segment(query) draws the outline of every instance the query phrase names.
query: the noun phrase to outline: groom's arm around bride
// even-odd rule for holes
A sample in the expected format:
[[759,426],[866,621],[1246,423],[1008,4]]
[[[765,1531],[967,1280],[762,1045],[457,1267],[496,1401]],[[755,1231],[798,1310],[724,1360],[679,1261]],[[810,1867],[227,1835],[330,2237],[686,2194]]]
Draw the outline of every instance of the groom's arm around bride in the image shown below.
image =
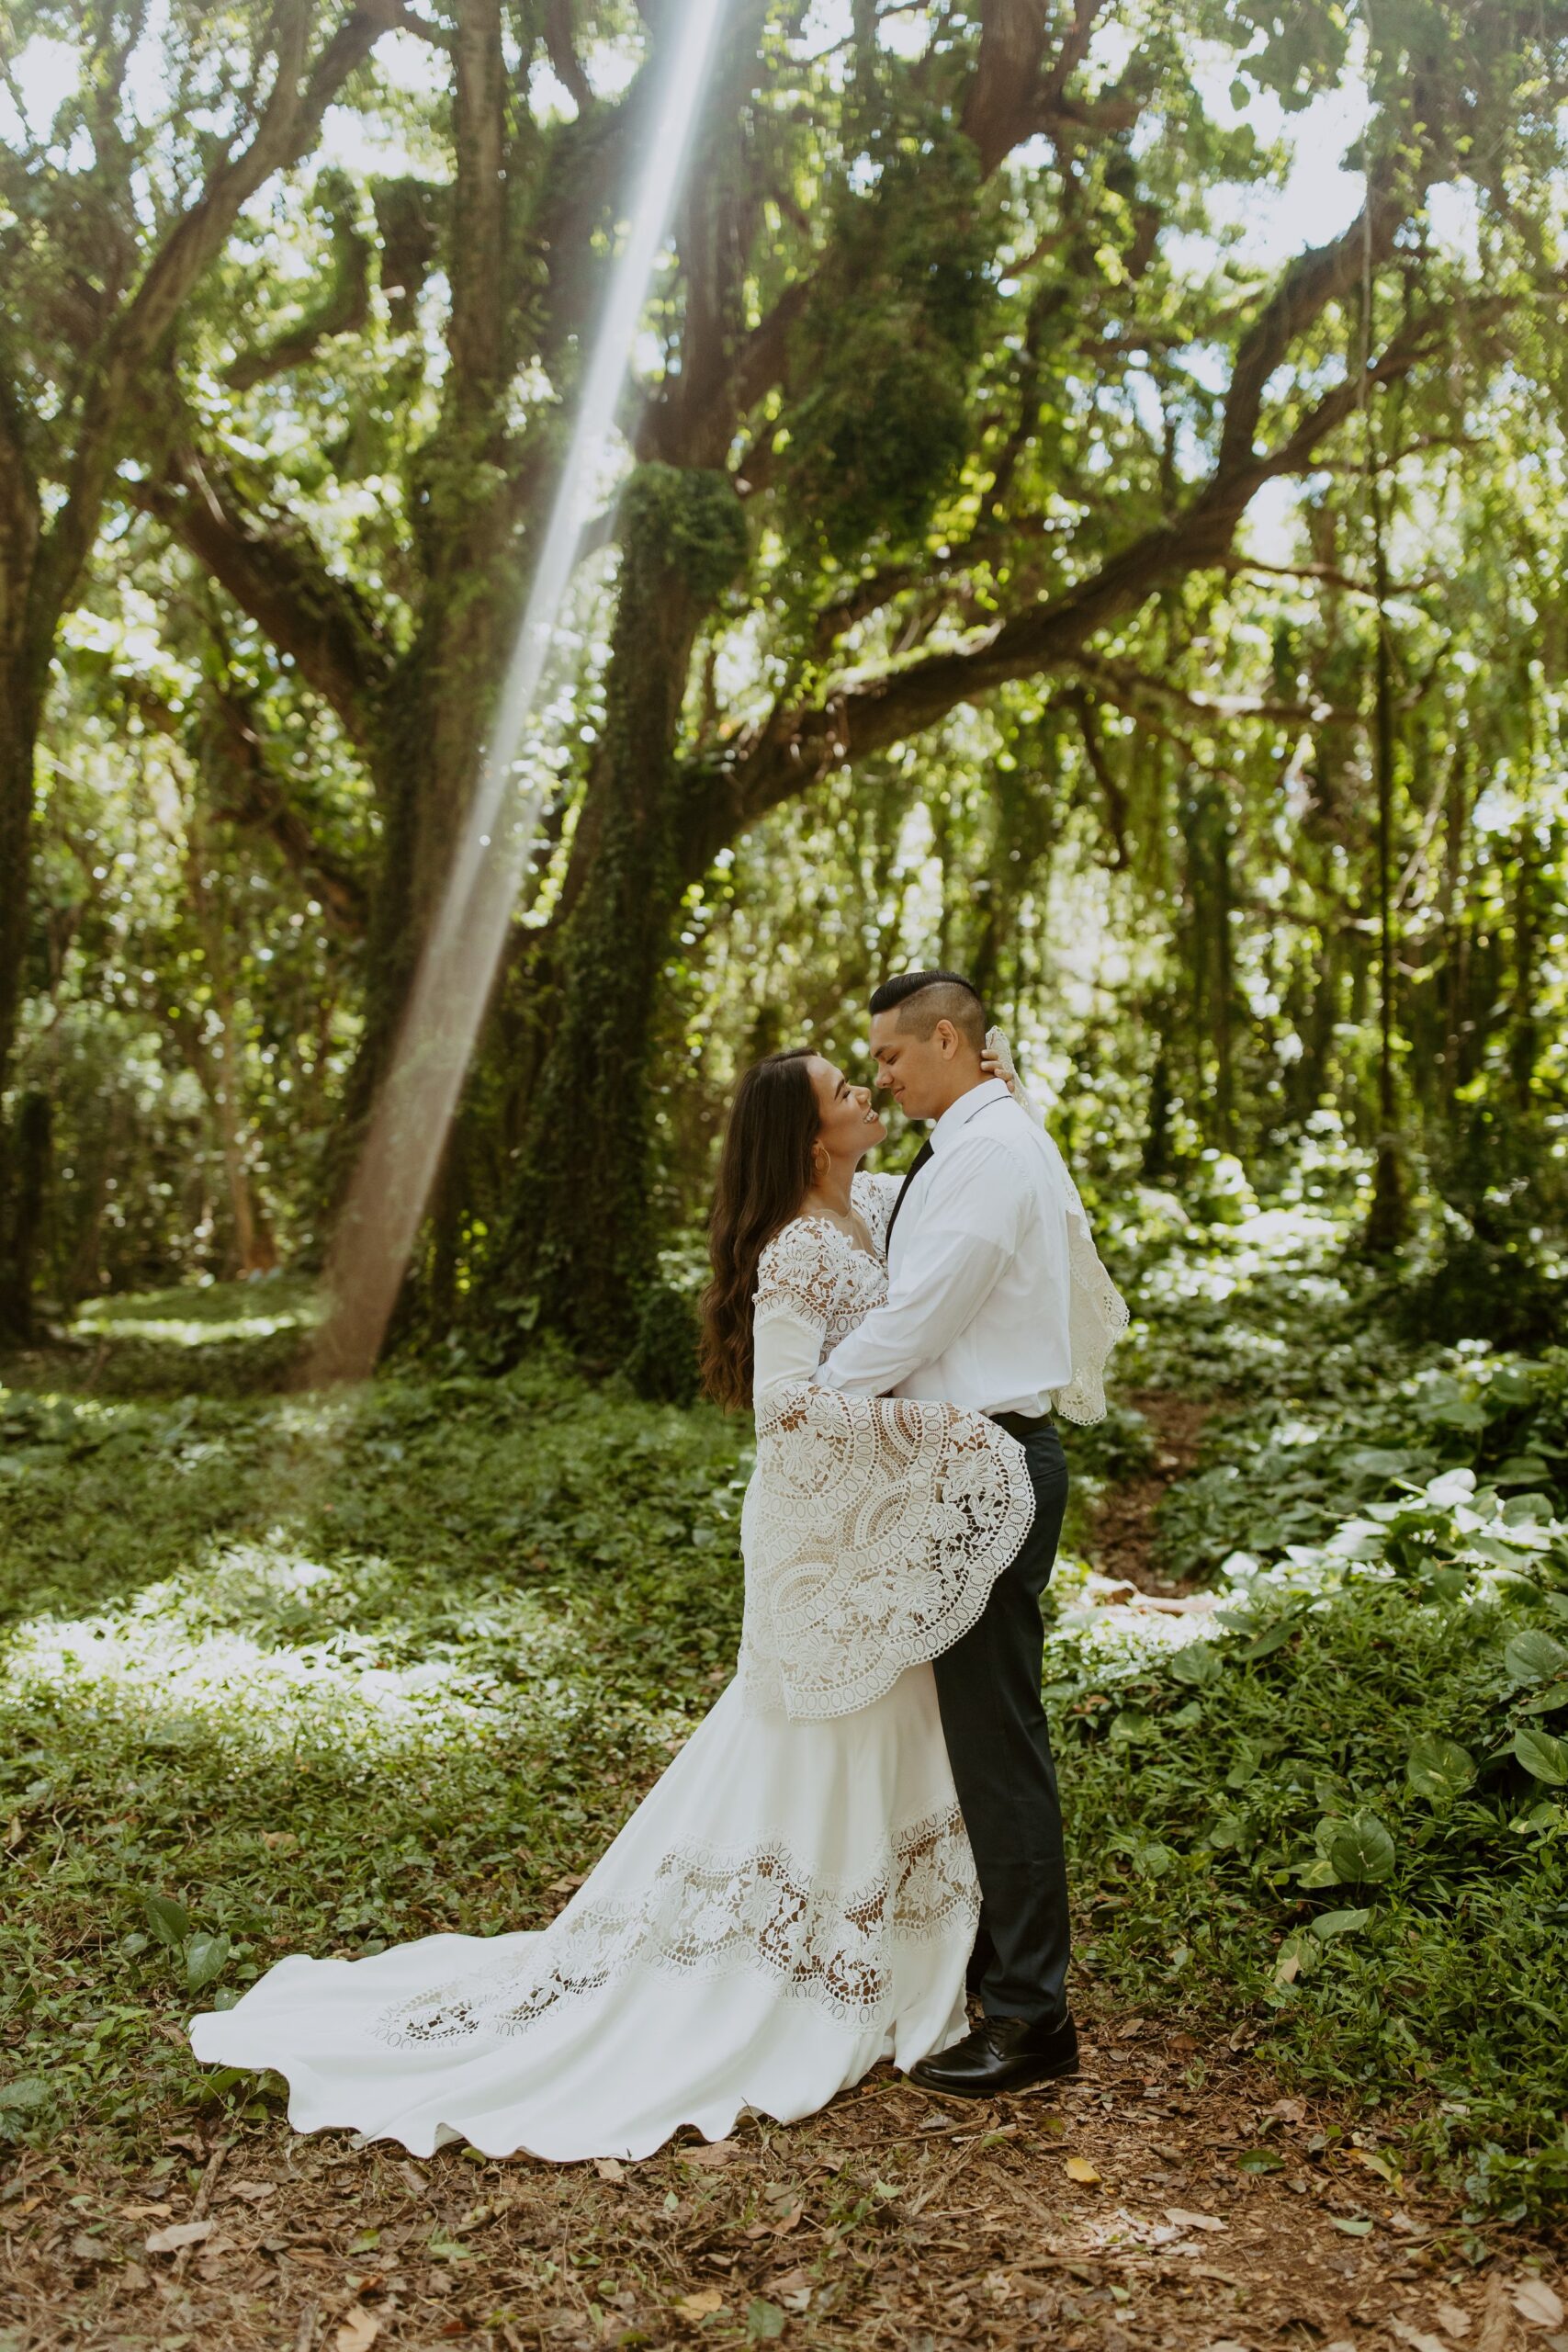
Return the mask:
[[888,1231],[888,1297],[825,1361],[818,1378],[847,1394],[941,1400],[990,1415],[1023,1444],[1035,1499],[1034,1522],[1017,1557],[998,1579],[979,1622],[934,1664],[942,1725],[983,1896],[976,1963],[985,2023],[962,2044],[914,2070],[930,2088],[986,2096],[1072,2070],[1077,2042],[1067,2012],[1068,1909],[1059,1800],[1040,1688],[1043,1640],[1039,1599],[1052,1573],[1067,1492],[1067,1470],[1052,1414],[1052,1393],[1071,1381],[1069,1192],[1059,1160],[1043,1131],[983,1066],[985,1012],[976,990],[956,974],[917,972],[886,983],[872,999],[872,1044],[882,1080],[908,1117],[934,1122],[897,1200]]

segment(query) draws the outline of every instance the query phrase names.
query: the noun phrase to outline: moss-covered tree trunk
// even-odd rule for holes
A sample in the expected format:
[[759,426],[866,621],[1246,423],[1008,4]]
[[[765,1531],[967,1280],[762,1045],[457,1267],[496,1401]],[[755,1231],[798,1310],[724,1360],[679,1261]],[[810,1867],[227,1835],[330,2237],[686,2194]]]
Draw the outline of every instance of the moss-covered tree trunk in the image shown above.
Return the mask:
[[37,1222],[28,1204],[34,1180],[17,1104],[8,1119],[5,1110],[6,1092],[12,1081],[30,935],[30,884],[36,747],[41,704],[37,662],[32,658],[21,579],[8,565],[9,577],[0,590],[0,1344],[26,1343],[33,1334],[31,1247]]
[[693,650],[702,621],[745,557],[739,503],[723,474],[648,463],[634,475],[622,504],[622,566],[606,688],[606,717],[579,822],[570,910],[561,941],[546,1048],[509,1211],[500,1272],[486,1310],[504,1338],[539,1326],[558,1330],[588,1357],[609,1361],[626,1348],[653,1263],[648,1102],[652,1023],[660,973],[683,889],[677,859],[682,789],[677,738]]

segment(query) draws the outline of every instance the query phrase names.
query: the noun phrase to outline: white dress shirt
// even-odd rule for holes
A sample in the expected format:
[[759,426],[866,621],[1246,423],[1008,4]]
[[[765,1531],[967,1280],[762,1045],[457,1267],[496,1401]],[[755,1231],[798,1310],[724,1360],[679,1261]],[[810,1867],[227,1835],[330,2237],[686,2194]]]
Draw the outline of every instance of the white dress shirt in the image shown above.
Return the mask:
[[1052,1392],[1072,1379],[1068,1204],[1057,1157],[1046,1136],[997,1079],[962,1095],[931,1129],[932,1156],[906,1193],[890,1240],[888,1298],[832,1351],[816,1374],[818,1381],[852,1396],[893,1395],[947,1402],[984,1412],[1044,1416],[1052,1411]]

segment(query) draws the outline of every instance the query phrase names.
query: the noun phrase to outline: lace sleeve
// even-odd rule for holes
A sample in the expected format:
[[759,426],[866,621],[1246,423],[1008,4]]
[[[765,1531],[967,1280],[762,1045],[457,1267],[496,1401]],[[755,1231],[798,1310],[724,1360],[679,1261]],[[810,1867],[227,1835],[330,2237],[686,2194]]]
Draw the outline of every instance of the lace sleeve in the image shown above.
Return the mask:
[[886,1258],[887,1227],[904,1180],[899,1175],[859,1172],[852,1179],[852,1201],[864,1220],[878,1253]]
[[767,1321],[784,1317],[825,1336],[832,1314],[839,1285],[839,1272],[826,1229],[816,1221],[801,1218],[785,1227],[765,1247],[759,1259],[757,1285],[753,1305],[753,1329],[758,1337]]

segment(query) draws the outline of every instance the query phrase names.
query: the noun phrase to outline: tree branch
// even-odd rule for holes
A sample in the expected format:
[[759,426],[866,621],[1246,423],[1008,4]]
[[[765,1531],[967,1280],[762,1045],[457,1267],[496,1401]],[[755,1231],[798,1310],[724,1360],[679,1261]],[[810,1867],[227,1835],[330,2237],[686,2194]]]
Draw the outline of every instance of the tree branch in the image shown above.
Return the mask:
[[[699,875],[722,843],[840,763],[887,748],[935,723],[957,707],[1014,678],[1051,671],[1077,660],[1089,639],[1166,584],[1228,559],[1235,527],[1256,492],[1269,479],[1306,469],[1319,442],[1353,413],[1373,386],[1407,373],[1447,331],[1448,314],[1435,312],[1410,322],[1369,368],[1352,371],[1311,408],[1276,451],[1258,455],[1238,428],[1222,436],[1221,453],[1207,483],[1179,514],[1144,533],[1068,592],[1004,618],[964,645],[842,684],[817,703],[777,707],[764,723],[739,741],[723,764],[706,769],[690,801],[683,843],[683,870]],[[1326,303],[1337,282],[1333,271],[1291,265],[1289,312],[1300,329],[1311,322],[1305,287]],[[1258,366],[1258,345],[1248,338],[1249,384]],[[1239,419],[1254,399],[1248,389],[1231,412]]]
[[218,168],[153,254],[136,290],[106,331],[88,365],[65,500],[47,536],[32,619],[32,659],[40,665],[48,661],[55,626],[91,548],[118,452],[120,434],[137,381],[172,327],[187,298],[222,248],[243,205],[270,176],[306,152],[328,104],[387,26],[385,0],[356,7],[338,28],[301,87],[311,11],[309,0],[276,0],[274,81],[250,143],[237,157]]
[[367,924],[368,899],[363,880],[352,866],[319,839],[288,786],[268,761],[259,730],[244,703],[231,685],[215,685],[211,690],[214,753],[208,771],[216,783],[231,781],[233,788],[218,801],[214,812],[231,824],[262,832],[273,842],[291,873],[319,903],[334,928],[348,937],[362,937]]
[[138,486],[137,503],[165,523],[277,647],[296,662],[303,677],[331,705],[353,741],[374,766],[381,731],[382,700],[393,676],[393,658],[370,612],[350,583],[332,574],[303,534],[265,531],[243,510],[237,492],[210,457],[187,450],[175,454],[160,480]]

